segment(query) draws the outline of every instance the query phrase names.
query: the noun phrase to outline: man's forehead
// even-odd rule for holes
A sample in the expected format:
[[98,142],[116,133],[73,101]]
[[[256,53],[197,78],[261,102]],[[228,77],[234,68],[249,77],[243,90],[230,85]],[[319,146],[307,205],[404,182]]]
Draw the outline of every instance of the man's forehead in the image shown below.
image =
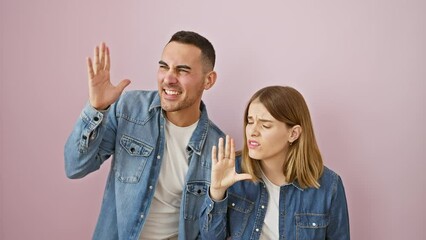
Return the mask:
[[201,55],[201,48],[200,50],[197,46],[190,44],[183,43],[172,41],[174,42],[169,42],[165,47],[163,51],[163,55],[166,53],[182,53],[180,54],[191,53],[189,54],[194,55],[198,56]]
[[196,47],[192,45],[187,44],[183,44],[175,42],[170,42],[164,49],[160,60],[170,66],[175,65],[182,65],[193,66],[201,63],[201,50]]

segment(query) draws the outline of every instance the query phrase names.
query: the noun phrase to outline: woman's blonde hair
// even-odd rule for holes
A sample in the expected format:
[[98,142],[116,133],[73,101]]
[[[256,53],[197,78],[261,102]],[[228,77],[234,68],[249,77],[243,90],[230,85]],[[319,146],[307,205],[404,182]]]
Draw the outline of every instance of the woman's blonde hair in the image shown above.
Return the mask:
[[[263,104],[270,114],[277,120],[285,123],[289,128],[299,124],[302,130],[299,138],[290,145],[287,157],[283,169],[283,173],[288,183],[297,181],[298,185],[303,188],[312,187],[319,188],[319,184],[318,180],[322,174],[323,170],[323,162],[315,137],[312,123],[308,107],[303,97],[296,89],[286,86],[270,86],[261,89],[254,94],[249,101],[245,110],[244,119],[244,130],[247,125],[248,110],[252,102],[256,100]],[[248,152],[247,137],[244,133],[244,140],[242,156],[243,160],[242,165],[243,172],[250,173],[253,177],[253,181],[259,181],[261,174],[260,166],[258,161],[249,157]]]

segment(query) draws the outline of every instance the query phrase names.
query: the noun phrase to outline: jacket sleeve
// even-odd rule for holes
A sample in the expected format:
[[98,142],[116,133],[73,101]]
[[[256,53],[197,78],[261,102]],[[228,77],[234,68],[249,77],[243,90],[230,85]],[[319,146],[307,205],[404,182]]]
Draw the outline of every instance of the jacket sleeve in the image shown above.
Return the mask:
[[341,179],[338,175],[333,188],[333,192],[334,192],[331,205],[330,216],[330,222],[329,226],[327,230],[327,239],[333,239],[350,240],[350,230],[348,209],[347,204],[344,187]]
[[65,170],[67,177],[73,179],[81,178],[94,171],[100,168],[101,164],[113,154],[115,145],[117,121],[114,115],[116,104],[113,104],[108,110],[100,112],[94,109],[88,102],[81,113],[79,118],[76,123],[73,130],[67,140],[64,148]]
[[206,194],[205,200],[203,205],[201,209],[200,223],[200,227],[201,239],[212,240],[217,240],[226,239],[227,235],[227,206],[228,198],[227,193],[225,198],[221,202],[216,202],[211,199],[210,194]]

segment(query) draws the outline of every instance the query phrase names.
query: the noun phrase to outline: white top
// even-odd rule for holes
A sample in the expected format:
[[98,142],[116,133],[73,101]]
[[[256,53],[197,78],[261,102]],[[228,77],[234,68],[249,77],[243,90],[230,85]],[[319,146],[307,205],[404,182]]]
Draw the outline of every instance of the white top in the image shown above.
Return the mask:
[[198,121],[190,126],[186,127],[179,127],[166,120],[165,129],[165,136],[166,142],[164,151],[164,155],[157,185],[155,190],[154,197],[151,204],[151,208],[140,236],[140,240],[159,239],[167,239],[177,237],[178,233],[179,216],[183,186],[185,182],[185,178],[188,168],[188,157],[186,149],[193,132],[197,125]]
[[261,240],[268,240],[279,239],[279,206],[280,190],[280,186],[274,184],[267,178],[262,171],[262,179],[263,179],[269,194],[267,209],[262,230],[260,237]]

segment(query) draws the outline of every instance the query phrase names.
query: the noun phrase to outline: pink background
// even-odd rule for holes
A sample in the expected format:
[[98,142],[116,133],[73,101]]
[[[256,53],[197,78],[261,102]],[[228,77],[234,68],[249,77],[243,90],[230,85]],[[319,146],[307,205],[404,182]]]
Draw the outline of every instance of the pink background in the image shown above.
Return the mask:
[[69,180],[64,176],[63,145],[87,98],[87,87],[85,57],[91,55],[93,47],[101,41],[105,41],[111,46],[113,82],[129,77],[133,82],[127,89],[155,89],[158,62],[163,47],[173,33],[181,29],[197,31],[209,38],[216,48],[218,80],[216,86],[204,95],[211,118],[227,132],[234,136],[241,147],[242,135],[242,115],[247,100],[257,89],[269,85],[289,85],[301,90],[310,107],[317,136],[326,164],[343,177],[349,205],[352,239],[426,239],[425,225],[426,207],[425,101],[426,61],[426,0],[377,0],[361,1],[315,0],[297,1],[275,0],[266,1],[228,0],[207,1],[191,0],[186,1],[98,0],[86,1],[0,0],[1,91],[0,186],[0,239],[90,239],[98,215],[109,162],[98,171],[81,180]]

